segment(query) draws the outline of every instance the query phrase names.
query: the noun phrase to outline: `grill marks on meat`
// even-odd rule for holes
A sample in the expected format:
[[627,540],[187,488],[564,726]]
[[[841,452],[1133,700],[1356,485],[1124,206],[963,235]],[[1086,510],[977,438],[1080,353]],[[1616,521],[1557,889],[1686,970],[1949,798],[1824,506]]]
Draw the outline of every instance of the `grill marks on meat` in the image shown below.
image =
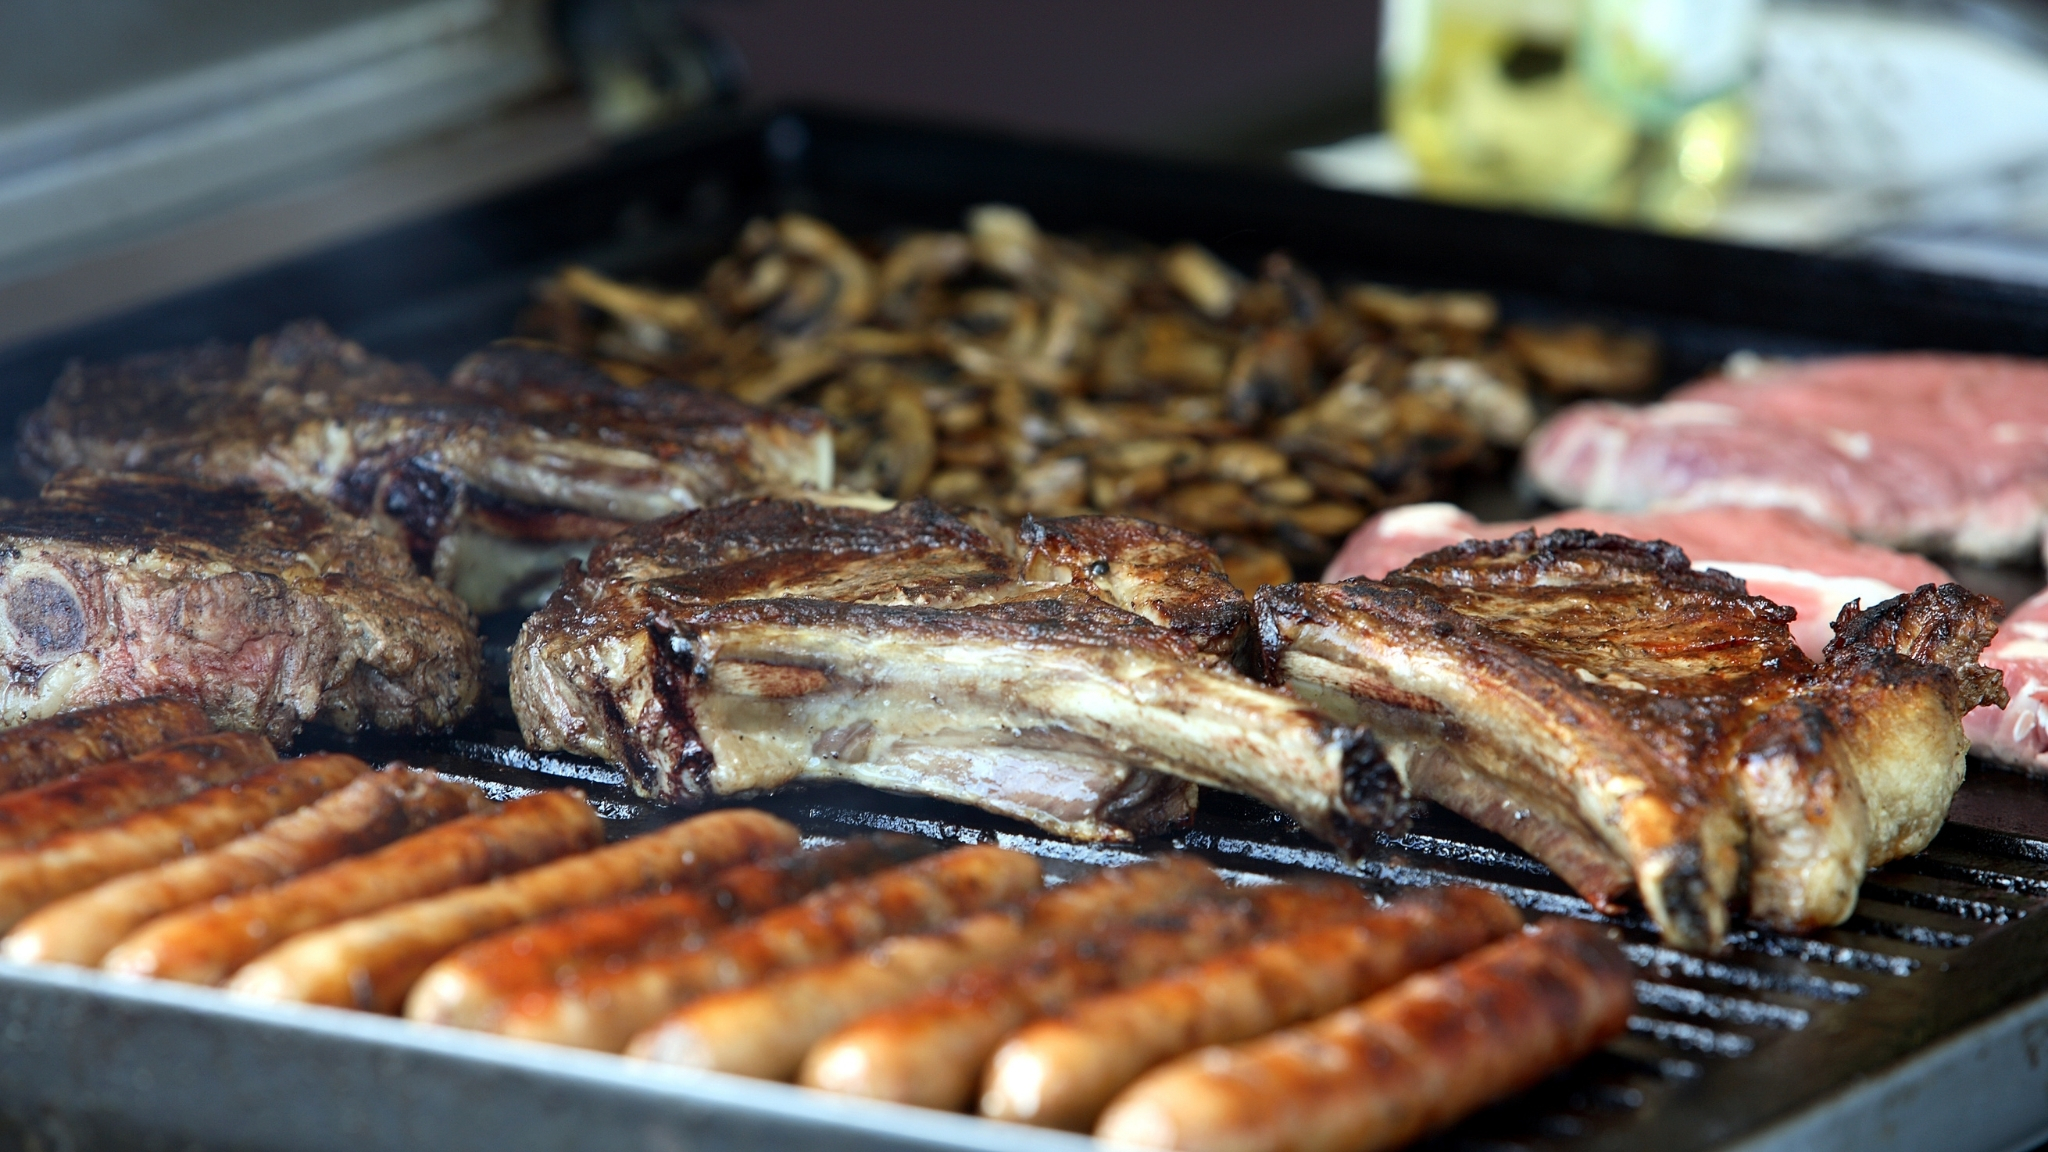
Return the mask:
[[477,700],[481,649],[468,611],[451,594],[418,575],[400,547],[367,524],[299,496],[207,485],[158,476],[69,474],[50,482],[39,499],[10,505],[0,515],[0,720],[13,723],[69,709],[161,694],[195,700],[220,727],[261,732],[281,745],[310,720],[351,732],[367,727],[413,732],[447,728]]
[[158,472],[317,496],[396,528],[421,563],[486,609],[516,594],[535,568],[550,578],[563,559],[626,524],[761,491],[830,486],[833,448],[821,417],[767,413],[663,379],[627,390],[586,361],[518,341],[492,345],[461,363],[446,386],[421,370],[384,361],[310,320],[240,347],[215,343],[101,364],[72,364],[59,379],[48,402],[24,423],[20,447],[24,469],[43,478],[66,468]]
[[1574,530],[1460,544],[1422,557],[1383,580],[1265,587],[1255,601],[1266,673],[1337,716],[1371,726],[1415,793],[1434,799],[1531,850],[1597,906],[1610,910],[1632,884],[1668,939],[1681,946],[1712,950],[1724,938],[1730,901],[1747,885],[1750,916],[1789,931],[1838,923],[1849,915],[1866,868],[1922,848],[1940,824],[1964,770],[1963,713],[2004,693],[1974,659],[1993,631],[1995,603],[1952,585],[1929,585],[1868,610],[1848,605],[1819,664],[1800,653],[1786,627],[1790,610],[1746,594],[1742,582],[1721,572],[1692,570],[1679,548]]
[[523,629],[512,656],[512,700],[528,744],[592,754],[623,765],[640,793],[671,803],[773,788],[799,779],[838,779],[979,805],[1075,838],[1126,839],[1170,827],[1191,812],[1197,782],[1253,793],[1339,839],[1388,822],[1399,812],[1398,782],[1370,740],[1237,673],[1224,658],[1242,645],[1250,611],[1205,545],[1179,531],[1110,517],[1027,522],[1014,536],[918,501],[880,512],[763,499],[694,513],[630,530],[599,548]]

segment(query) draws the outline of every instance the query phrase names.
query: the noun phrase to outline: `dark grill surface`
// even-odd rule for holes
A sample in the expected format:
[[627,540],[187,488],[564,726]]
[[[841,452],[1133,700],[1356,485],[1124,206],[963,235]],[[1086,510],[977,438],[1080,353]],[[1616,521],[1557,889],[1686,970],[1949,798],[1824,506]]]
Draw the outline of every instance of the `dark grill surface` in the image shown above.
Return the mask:
[[[319,316],[379,353],[441,369],[510,329],[535,280],[573,259],[628,278],[687,284],[757,212],[813,211],[855,234],[955,224],[968,205],[996,199],[1022,205],[1053,231],[1116,230],[1160,243],[1192,237],[1244,267],[1281,248],[1330,279],[1495,290],[1508,318],[1596,319],[1655,330],[1665,350],[1666,383],[1688,378],[1740,348],[1781,355],[1906,346],[2048,354],[2048,294],[1877,267],[1318,190],[1268,175],[1214,170],[809,113],[767,131],[754,119],[642,142],[577,174],[0,354],[0,428],[40,401],[63,363],[216,339],[243,340],[301,316]],[[2048,915],[2048,784],[1975,764],[1945,828],[1929,851],[1872,875],[1848,924],[1808,938],[1742,930],[1712,959],[1663,948],[1641,915],[1615,921],[1641,974],[1631,1032],[1599,1054],[1436,1140],[1441,1149],[1563,1148],[2026,1147],[2048,1124]],[[600,1058],[331,1013],[246,1008],[215,994],[0,967],[0,1147],[554,1147],[1077,1148],[1072,1139],[1013,1127],[874,1109],[737,1081],[703,1082]],[[1598,918],[1553,875],[1507,843],[1434,809],[1352,869],[1271,810],[1210,793],[1192,829],[1142,849],[1192,849],[1250,882],[1301,871],[1348,872],[1383,894],[1451,882],[1485,885],[1535,913]],[[609,767],[521,751],[503,703],[504,649],[517,620],[493,619],[497,704],[448,740],[364,743],[361,755],[408,759],[509,792],[574,784],[587,790],[621,835],[679,817],[633,799]],[[832,786],[760,800],[820,839],[885,828],[961,842],[997,841],[1045,856],[1055,874],[1128,854],[1060,842],[979,811]],[[1965,582],[2010,599],[2041,586],[2039,570],[1958,569]],[[1473,505],[1496,518],[1524,510],[1499,492]],[[1977,1046],[1949,1061],[1943,1042],[1960,1035]]]

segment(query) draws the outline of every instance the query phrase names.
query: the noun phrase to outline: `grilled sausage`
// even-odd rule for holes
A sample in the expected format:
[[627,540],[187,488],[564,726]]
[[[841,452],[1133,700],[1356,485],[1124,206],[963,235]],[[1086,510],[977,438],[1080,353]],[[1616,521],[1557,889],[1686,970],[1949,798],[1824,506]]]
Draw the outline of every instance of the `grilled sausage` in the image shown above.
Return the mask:
[[797,1081],[812,1087],[957,1111],[972,1104],[985,1061],[1003,1039],[1032,1018],[1059,1010],[1081,996],[1131,984],[1232,948],[1261,932],[1283,932],[1363,915],[1373,904],[1363,892],[1349,884],[1276,885],[1190,906],[1172,916],[1124,924],[1095,938],[1048,944],[1020,963],[1002,964],[968,973],[943,990],[866,1017],[818,1042],[804,1058]]
[[1106,1109],[1094,1133],[1109,1143],[1217,1152],[1363,1152],[1395,1147],[1537,1082],[1623,1031],[1633,1003],[1633,969],[1603,930],[1590,925],[1552,919],[1534,930],[1507,938],[1440,969],[1415,975],[1353,1008],[1242,1045],[1202,1049],[1153,1070],[1124,1091]]
[[400,769],[357,778],[339,791],[212,851],[118,878],[52,904],[22,920],[0,943],[0,954],[14,960],[97,965],[113,945],[152,919],[198,903],[281,881],[341,858],[367,852],[420,829],[491,806],[479,789],[422,772]]
[[261,736],[244,733],[221,733],[184,740],[126,759],[92,766],[75,777],[0,796],[0,852],[24,848],[64,832],[106,824],[143,810],[182,801],[208,788],[230,783],[276,761],[275,753]]
[[495,810],[437,826],[361,857],[341,861],[275,886],[166,916],[148,924],[109,951],[102,966],[110,970],[203,984],[219,983],[252,958],[299,933],[595,846],[603,840],[602,822],[578,792],[548,791],[509,802]]
[[1024,854],[988,845],[957,849],[855,881],[842,882],[752,922],[723,931],[695,950],[635,964],[617,972],[594,972],[572,986],[530,991],[517,1000],[493,1029],[507,1034],[611,1051],[619,1051],[634,1034],[684,1002],[703,993],[742,985],[775,970],[829,961],[898,933],[926,929],[964,914],[1014,902],[1038,890],[1042,880],[1037,862]]
[[721,867],[795,850],[801,839],[796,827],[751,808],[709,813],[599,850],[561,859],[485,883],[418,900],[296,936],[244,966],[228,983],[231,990],[268,999],[319,1003],[385,1012],[397,1011],[416,979],[435,961],[469,940],[571,907],[603,901],[667,884],[699,882]]
[[1137,866],[1102,870],[1049,892],[1025,910],[991,912],[975,916],[942,933],[892,938],[868,953],[694,1001],[633,1039],[627,1053],[651,1059],[772,1079],[790,1079],[813,1043],[856,1019],[925,992],[936,983],[972,967],[1016,955],[1040,940],[1069,938],[1098,930],[1109,921],[1163,912],[1195,896],[1220,891],[1223,881],[1213,869],[1189,857],[1171,857]]
[[598,908],[580,910],[487,937],[436,962],[415,984],[404,1009],[408,1018],[483,1030],[502,1017],[510,1002],[526,990],[573,983],[582,971],[622,968],[631,963],[679,951],[702,940],[703,933],[794,900],[827,885],[930,854],[938,845],[915,837],[885,833],[861,838],[765,864],[740,865],[721,872],[705,887],[637,898]]
[[1477,888],[1452,888],[1410,898],[1356,920],[1251,945],[1183,971],[1080,1002],[1056,1018],[1034,1022],[1003,1043],[989,1062],[979,1106],[984,1116],[1087,1132],[1108,1100],[1148,1068],[1200,1046],[1240,1041],[1339,1009],[1414,972],[1440,965],[1520,928],[1523,918],[1507,901]]
[[163,745],[211,732],[213,728],[204,711],[196,703],[163,697],[151,697],[74,711],[24,724],[0,734],[0,791],[31,787],[54,781],[100,763],[129,758]]
[[354,757],[324,754],[284,762],[239,781],[207,790],[184,802],[142,812],[103,826],[59,835],[32,848],[0,853],[0,928],[10,927],[40,906],[108,879],[216,846],[248,833],[269,820],[320,798],[370,770]]

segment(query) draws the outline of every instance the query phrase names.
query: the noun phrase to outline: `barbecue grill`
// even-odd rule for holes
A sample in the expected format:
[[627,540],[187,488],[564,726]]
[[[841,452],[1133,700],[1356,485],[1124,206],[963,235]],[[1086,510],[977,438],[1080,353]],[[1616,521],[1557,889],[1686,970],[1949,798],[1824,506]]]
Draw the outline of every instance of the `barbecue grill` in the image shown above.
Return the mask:
[[[966,206],[994,199],[1022,205],[1050,230],[1198,240],[1243,265],[1279,247],[1327,277],[1494,291],[1509,318],[1591,318],[1656,331],[1674,382],[1743,349],[1776,355],[1909,346],[2048,354],[2048,293],[1859,264],[1318,190],[1275,175],[1194,167],[803,110],[714,123],[626,147],[600,163],[521,192],[0,354],[0,409],[13,418],[40,401],[65,358],[102,358],[210,338],[239,339],[315,314],[380,353],[439,369],[510,328],[535,279],[574,259],[618,276],[686,283],[754,214],[798,207],[856,234],[955,224]],[[1434,1140],[1437,1148],[2031,1148],[2048,1130],[2048,876],[2048,784],[1974,763],[1947,826],[1927,851],[1872,874],[1849,923],[1809,937],[1735,930],[1726,955],[1705,959],[1662,947],[1644,916],[1614,920],[1639,971],[1639,1009],[1626,1036],[1574,1067]],[[116,979],[97,972],[0,964],[0,1133],[22,1148],[179,1147],[297,1149],[620,1147],[656,1150],[754,1147],[1081,1149],[1084,1138],[328,1009],[247,1004],[210,990]],[[1192,828],[1141,849],[1193,850],[1248,882],[1306,870],[1350,874],[1382,892],[1455,882],[1485,885],[1532,912],[1601,919],[1554,875],[1509,844],[1435,808],[1349,866],[1278,813],[1241,798],[1208,793]],[[519,617],[487,618],[491,701],[452,735],[428,739],[365,738],[349,750],[434,767],[503,795],[568,784],[584,788],[621,837],[679,816],[634,798],[611,767],[521,750],[504,695],[506,650]],[[1066,844],[999,816],[837,785],[759,800],[819,841],[877,829],[1014,847],[1044,857],[1053,875],[1130,858],[1133,850]],[[2039,570],[1964,568],[1964,581],[2011,600],[2041,585]],[[1463,501],[1483,515],[1516,511],[1513,490],[1481,487]]]

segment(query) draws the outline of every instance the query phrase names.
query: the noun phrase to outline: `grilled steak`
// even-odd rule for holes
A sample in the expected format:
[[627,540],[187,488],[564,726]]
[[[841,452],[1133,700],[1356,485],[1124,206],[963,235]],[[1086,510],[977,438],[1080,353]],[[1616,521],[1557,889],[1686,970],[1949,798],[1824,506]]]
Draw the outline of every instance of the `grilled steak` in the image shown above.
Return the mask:
[[1254,599],[1265,671],[1332,715],[1370,726],[1412,789],[1511,839],[1542,859],[1598,907],[1611,911],[1631,883],[1669,941],[1711,951],[1724,939],[1730,900],[1747,884],[1749,915],[1793,931],[1838,923],[1850,914],[1866,868],[1923,848],[1938,828],[1964,772],[1963,714],[1982,703],[2003,703],[1998,673],[1974,662],[1995,628],[1995,602],[1953,585],[1926,585],[1867,610],[1846,606],[1818,663],[1799,651],[1786,627],[1790,610],[1746,593],[1743,582],[1722,572],[1693,570],[1681,549],[1576,529],[1442,548],[1377,581],[1267,586]]
[[39,480],[65,468],[168,473],[313,495],[399,530],[420,564],[482,611],[501,606],[555,575],[565,559],[626,524],[762,491],[830,486],[833,448],[823,419],[800,414],[770,415],[727,398],[658,379],[626,389],[583,360],[514,341],[491,346],[459,364],[446,386],[424,371],[380,359],[309,320],[242,347],[215,343],[103,364],[72,364],[23,427],[20,449],[24,469]]
[[1421,555],[1473,538],[1502,538],[1529,527],[1540,533],[1565,526],[1675,544],[1689,555],[1696,569],[1714,568],[1745,580],[1748,592],[1798,611],[1789,627],[1803,651],[1818,659],[1833,635],[1831,625],[1843,606],[1853,601],[1877,603],[1925,583],[1949,583],[1949,574],[1926,558],[1852,540],[1789,509],[1718,508],[1658,513],[1622,513],[1575,509],[1521,523],[1483,523],[1451,504],[1429,503],[1393,508],[1372,518],[1351,535],[1323,577],[1330,582],[1361,576],[1378,579]]
[[623,765],[638,792],[669,803],[768,789],[794,781],[840,779],[979,805],[1076,838],[1123,839],[1163,829],[1190,814],[1198,782],[1253,794],[1293,813],[1318,832],[1343,840],[1391,820],[1400,806],[1398,782],[1367,735],[1329,722],[1289,695],[1257,684],[1228,663],[1244,639],[1250,611],[1205,544],[1173,529],[1108,516],[1026,521],[1015,533],[971,523],[922,500],[879,512],[759,499],[634,527],[598,547],[524,627],[512,653],[511,700],[529,745],[592,754]]
[[1749,379],[1716,378],[1687,386],[1660,403],[1637,409],[1597,401],[1568,408],[1535,433],[1524,455],[1525,468],[1545,493],[1564,504],[1628,510],[1737,506],[1794,508],[1856,537],[1897,547],[1936,550],[1991,562],[2025,557],[2036,547],[2048,518],[2048,364],[1981,356],[1893,355],[1842,358],[1771,367]]
[[0,508],[0,723],[16,723],[70,709],[159,694],[197,701],[220,727],[260,732],[282,745],[309,719],[351,732],[364,727],[411,731],[445,728],[470,708],[479,693],[480,644],[468,613],[456,598],[418,574],[399,544],[367,524],[303,497],[149,476],[71,473],[52,481],[40,498]]

